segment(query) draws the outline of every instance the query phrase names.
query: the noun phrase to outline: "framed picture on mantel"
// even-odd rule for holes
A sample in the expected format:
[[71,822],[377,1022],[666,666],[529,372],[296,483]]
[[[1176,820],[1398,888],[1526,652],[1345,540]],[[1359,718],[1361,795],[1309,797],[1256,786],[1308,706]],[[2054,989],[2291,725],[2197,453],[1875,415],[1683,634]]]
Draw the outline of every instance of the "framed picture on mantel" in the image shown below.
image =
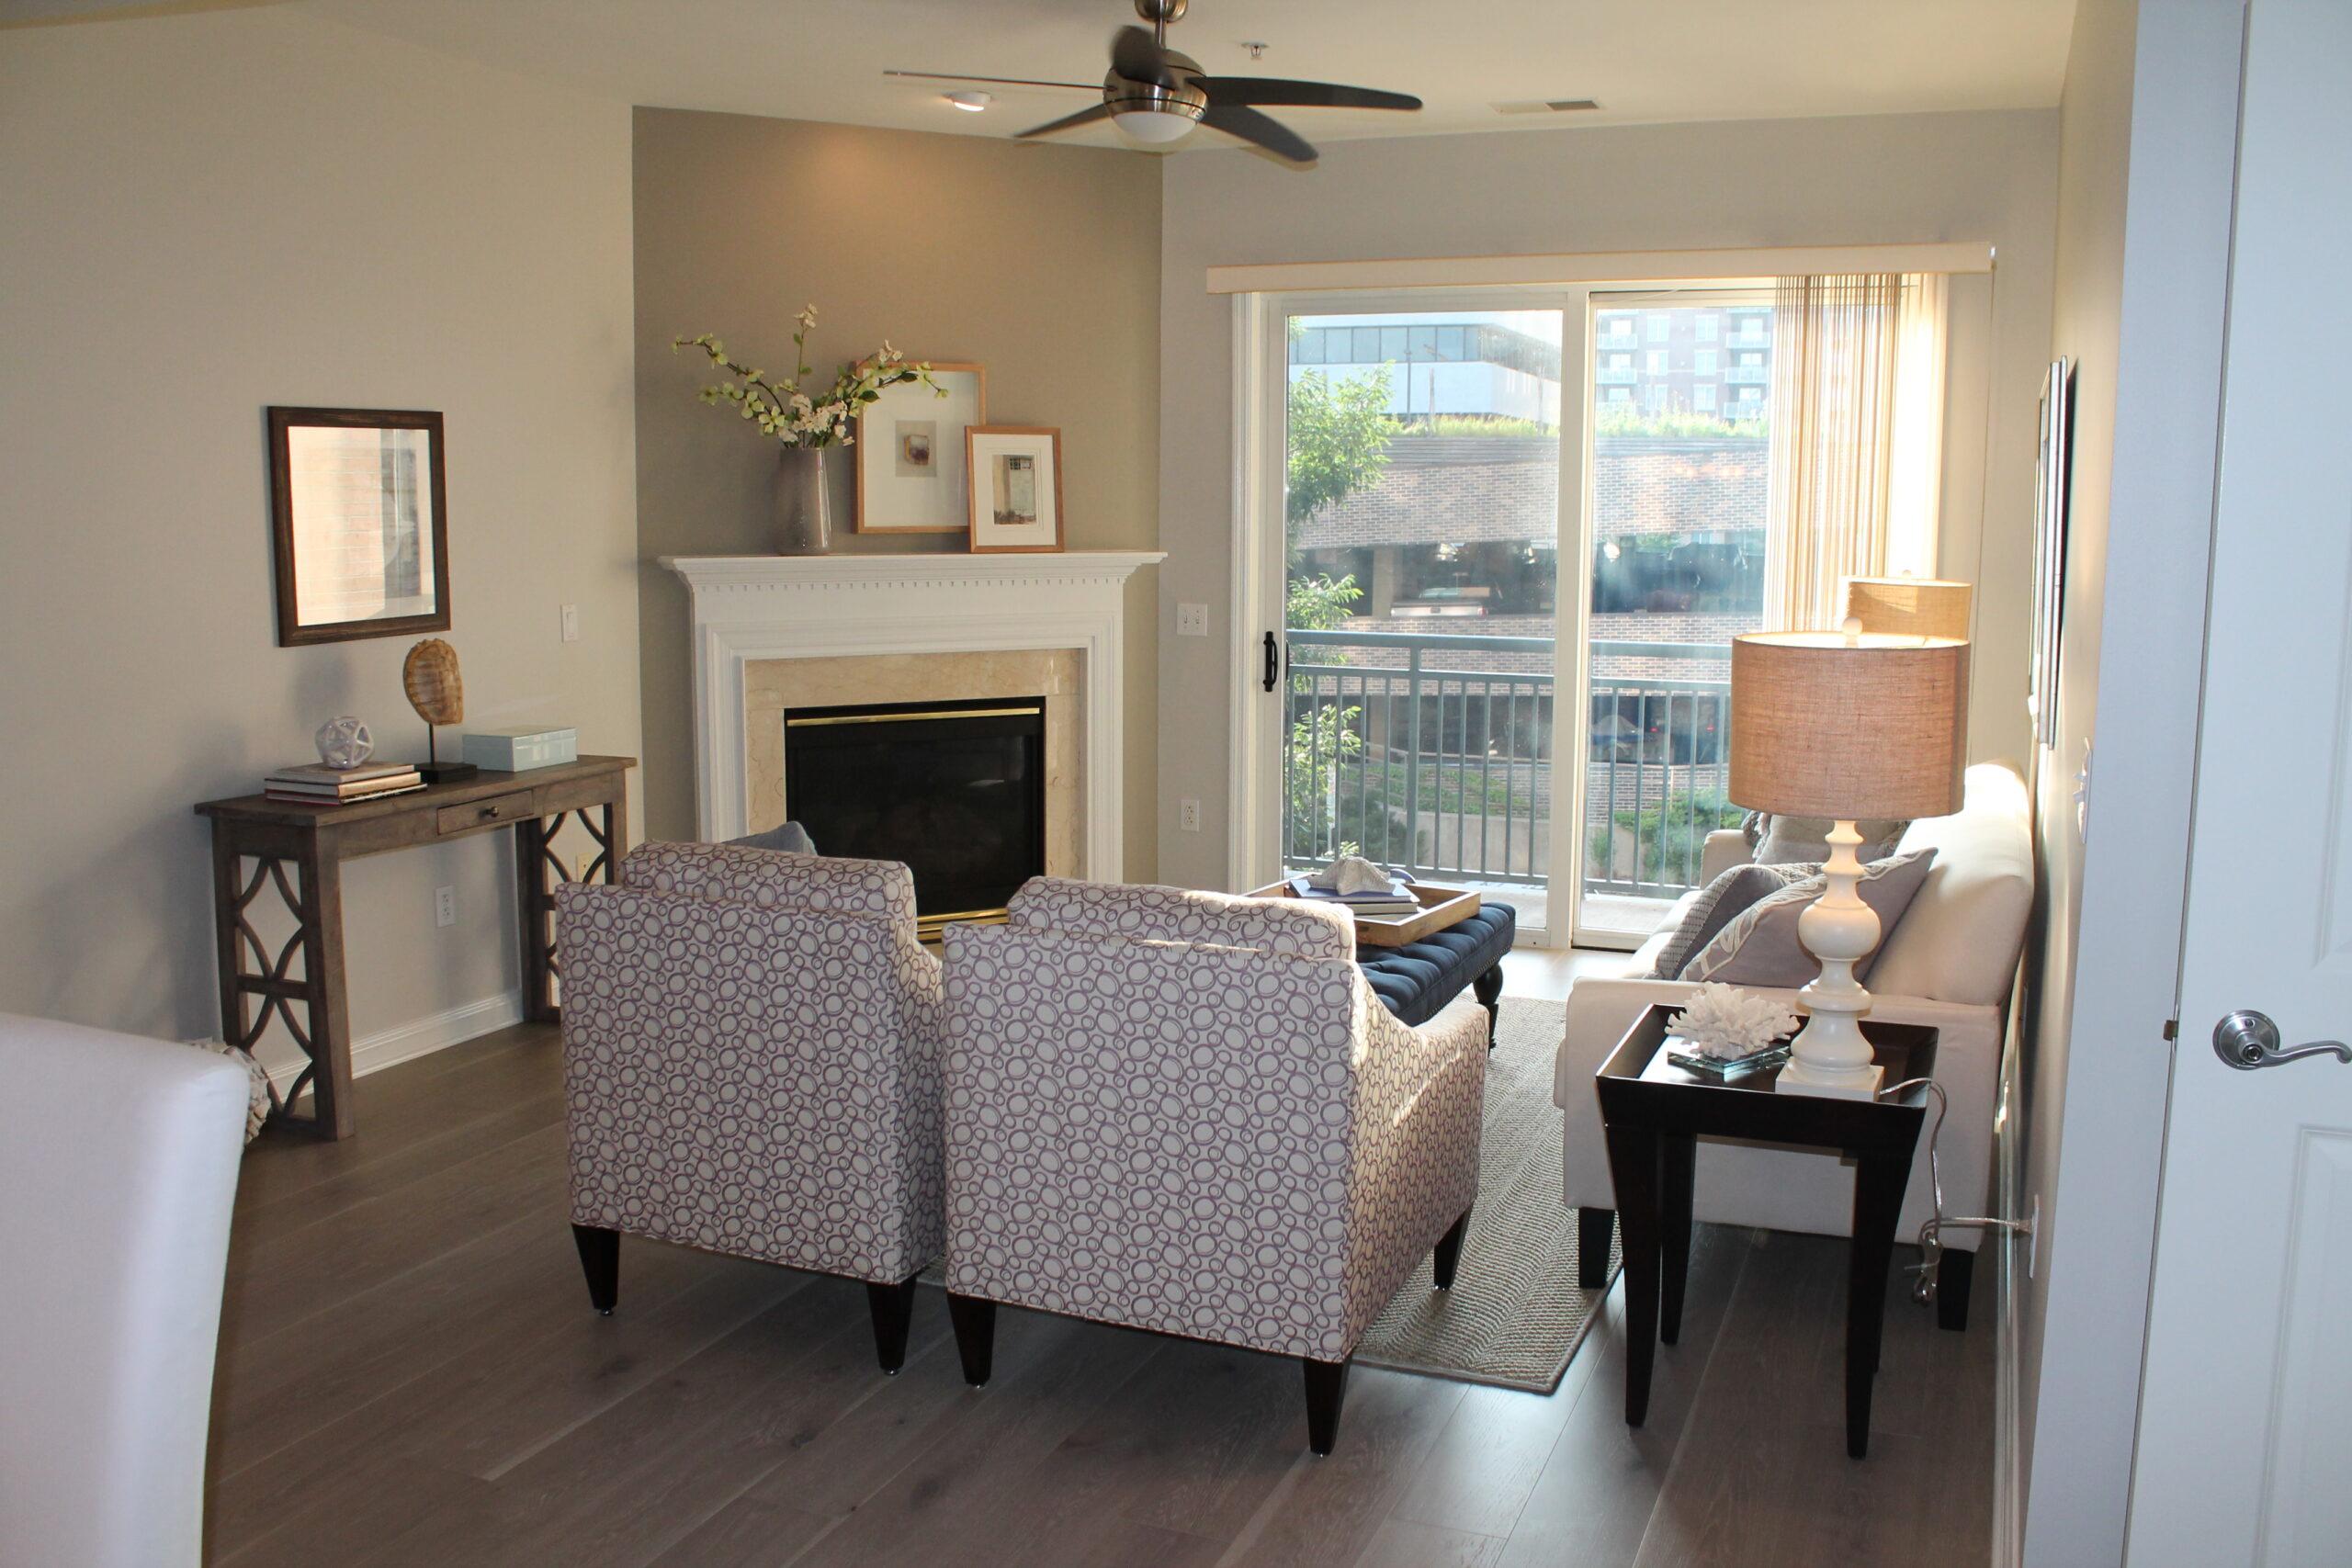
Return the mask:
[[960,533],[966,530],[965,429],[985,423],[985,370],[979,364],[933,363],[930,371],[938,389],[910,381],[886,388],[859,412],[853,453],[855,473],[854,528],[859,533]]
[[278,644],[282,647],[445,630],[451,623],[441,412],[272,407],[267,410]]
[[1047,553],[1064,550],[1058,430],[1051,427],[976,426],[966,431],[969,480],[969,547],[973,553]]

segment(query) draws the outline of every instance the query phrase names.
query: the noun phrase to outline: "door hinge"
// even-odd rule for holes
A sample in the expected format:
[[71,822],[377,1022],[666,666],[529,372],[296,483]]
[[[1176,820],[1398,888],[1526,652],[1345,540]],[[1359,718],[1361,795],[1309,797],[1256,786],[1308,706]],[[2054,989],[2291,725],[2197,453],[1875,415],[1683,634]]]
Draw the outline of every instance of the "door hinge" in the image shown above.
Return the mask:
[[2178,1018],[2175,1016],[2166,1020],[2163,1027],[2162,1035],[2166,1042],[2177,1042],[2178,1035]]

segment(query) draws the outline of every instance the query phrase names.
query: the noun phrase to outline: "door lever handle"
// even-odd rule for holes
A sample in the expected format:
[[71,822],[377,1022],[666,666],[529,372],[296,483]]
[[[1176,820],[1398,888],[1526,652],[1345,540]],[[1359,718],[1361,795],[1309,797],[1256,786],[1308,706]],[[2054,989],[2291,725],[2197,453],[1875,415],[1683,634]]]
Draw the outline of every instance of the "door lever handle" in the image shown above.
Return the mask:
[[2285,1048],[2274,1021],[2257,1010],[2239,1010],[2226,1016],[2214,1027],[2213,1043],[2217,1055],[2228,1066],[2243,1070],[2256,1070],[2313,1055],[2332,1055],[2347,1063],[2352,1063],[2352,1046],[2337,1041],[2319,1041]]

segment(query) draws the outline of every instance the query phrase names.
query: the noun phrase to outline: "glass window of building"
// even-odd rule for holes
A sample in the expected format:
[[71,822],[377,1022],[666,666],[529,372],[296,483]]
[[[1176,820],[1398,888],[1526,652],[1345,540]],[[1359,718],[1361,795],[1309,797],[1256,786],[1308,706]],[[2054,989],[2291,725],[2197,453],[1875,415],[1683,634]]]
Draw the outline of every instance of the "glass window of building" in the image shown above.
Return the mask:
[[1713,375],[1718,370],[1718,351],[1711,348],[1702,348],[1694,351],[1693,367],[1694,373],[1702,375]]
[[1669,339],[1671,329],[1671,318],[1668,313],[1661,311],[1649,314],[1645,317],[1646,336],[1651,343],[1663,343]]
[[1713,385],[1702,384],[1692,387],[1693,408],[1701,412],[1712,412],[1717,407],[1717,389]]

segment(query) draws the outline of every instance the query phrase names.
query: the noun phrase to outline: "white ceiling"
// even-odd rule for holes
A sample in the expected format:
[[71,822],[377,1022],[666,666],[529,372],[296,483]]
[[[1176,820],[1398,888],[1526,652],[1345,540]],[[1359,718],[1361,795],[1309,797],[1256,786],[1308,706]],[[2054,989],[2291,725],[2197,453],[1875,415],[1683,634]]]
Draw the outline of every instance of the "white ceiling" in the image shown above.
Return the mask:
[[[1170,39],[1214,73],[1297,76],[1411,93],[1428,101],[1420,114],[1304,109],[1277,111],[1310,140],[1620,123],[2049,107],[2059,98],[2074,0],[1196,0]],[[638,104],[1001,137],[1091,102],[1080,92],[998,87],[995,106],[981,115],[952,110],[939,95],[950,85],[885,79],[885,67],[1099,83],[1113,29],[1136,19],[1130,0],[301,0],[311,11],[515,71],[561,77]],[[1498,102],[1598,98],[1598,113],[1500,115]],[[1121,144],[1117,131],[1098,127],[1069,140]],[[1241,45],[1254,39],[1272,47],[1255,64]],[[1231,145],[1204,131],[1185,145]]]

